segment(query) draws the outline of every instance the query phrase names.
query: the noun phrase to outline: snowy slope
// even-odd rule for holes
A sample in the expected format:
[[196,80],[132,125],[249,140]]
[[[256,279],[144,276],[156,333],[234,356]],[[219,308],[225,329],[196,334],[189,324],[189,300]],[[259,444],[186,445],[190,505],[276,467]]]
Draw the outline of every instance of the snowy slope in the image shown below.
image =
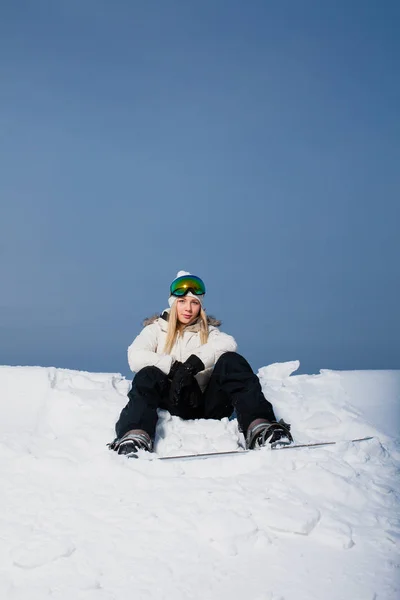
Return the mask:
[[[113,438],[113,425],[126,399],[129,382],[115,374],[97,374],[39,367],[0,367],[1,418],[0,423],[0,598],[8,600],[106,600],[219,599],[244,600],[397,600],[399,593],[399,440],[400,372],[322,372],[318,376],[294,375],[298,362],[266,366],[258,372],[266,395],[272,400],[279,416],[292,423],[295,440],[301,442],[373,436],[372,440],[357,445],[345,442],[324,448],[271,452],[267,449],[237,456],[187,462],[127,459],[109,451],[104,444]],[[156,451],[161,455],[236,449],[242,442],[235,420],[183,422],[162,412],[158,429]]]

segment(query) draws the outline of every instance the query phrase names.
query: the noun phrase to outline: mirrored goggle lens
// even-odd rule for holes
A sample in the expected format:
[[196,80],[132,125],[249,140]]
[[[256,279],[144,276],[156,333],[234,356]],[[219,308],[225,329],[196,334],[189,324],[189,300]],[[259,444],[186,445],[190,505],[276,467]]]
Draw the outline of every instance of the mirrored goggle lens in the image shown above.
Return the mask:
[[171,295],[179,296],[183,296],[190,291],[196,295],[204,295],[206,290],[204,283],[201,279],[195,276],[188,277],[183,275],[182,277],[178,278],[171,284],[170,291]]

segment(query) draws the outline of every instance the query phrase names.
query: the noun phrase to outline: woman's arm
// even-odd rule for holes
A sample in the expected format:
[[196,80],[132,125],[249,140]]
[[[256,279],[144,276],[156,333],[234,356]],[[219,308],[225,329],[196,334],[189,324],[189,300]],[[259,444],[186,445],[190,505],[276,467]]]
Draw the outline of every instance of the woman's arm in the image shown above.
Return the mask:
[[166,374],[168,374],[171,368],[173,360],[172,356],[167,354],[158,354],[157,349],[159,340],[158,337],[160,330],[156,322],[145,327],[128,348],[128,362],[130,367],[133,372],[137,372],[143,368],[149,366],[154,366],[158,368]]
[[237,348],[237,343],[233,337],[216,329],[212,329],[209,334],[207,343],[201,346],[193,353],[203,362],[205,369],[213,367],[222,354],[226,352],[236,352]]

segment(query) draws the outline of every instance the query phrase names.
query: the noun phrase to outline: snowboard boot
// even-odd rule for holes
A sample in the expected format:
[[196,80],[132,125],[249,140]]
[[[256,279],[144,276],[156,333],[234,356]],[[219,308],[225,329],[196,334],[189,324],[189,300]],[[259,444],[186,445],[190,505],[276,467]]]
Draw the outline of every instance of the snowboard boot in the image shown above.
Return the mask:
[[256,419],[249,426],[246,437],[246,449],[256,449],[265,446],[269,443],[271,447],[289,445],[293,442],[293,438],[290,432],[290,425],[284,422],[282,419],[278,422],[269,422],[264,419]]
[[149,435],[143,430],[130,430],[120,439],[116,438],[109,446],[110,449],[115,451],[119,454],[129,455],[136,454],[140,449],[148,452],[152,452],[152,442]]

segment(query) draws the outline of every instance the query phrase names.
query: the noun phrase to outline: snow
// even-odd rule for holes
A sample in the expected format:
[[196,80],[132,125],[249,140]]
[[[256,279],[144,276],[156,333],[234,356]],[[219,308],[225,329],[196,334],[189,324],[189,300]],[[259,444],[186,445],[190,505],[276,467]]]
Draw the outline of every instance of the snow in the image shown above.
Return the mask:
[[[258,372],[265,393],[273,403],[278,416],[291,423],[296,443],[340,440],[339,445],[273,452],[268,449],[242,454],[194,461],[158,461],[156,456],[144,455],[145,460],[126,459],[108,450],[105,444],[114,438],[114,423],[125,403],[130,383],[118,374],[89,373],[42,367],[0,367],[1,418],[0,423],[0,598],[8,600],[118,600],[129,597],[139,600],[185,599],[276,600],[397,600],[399,593],[399,480],[400,446],[399,441],[400,371],[323,371],[318,375],[295,375],[298,361],[266,366]],[[158,455],[169,455],[234,450],[244,444],[235,420],[186,422],[161,412],[155,447]],[[372,440],[354,444],[347,440],[372,435]]]

